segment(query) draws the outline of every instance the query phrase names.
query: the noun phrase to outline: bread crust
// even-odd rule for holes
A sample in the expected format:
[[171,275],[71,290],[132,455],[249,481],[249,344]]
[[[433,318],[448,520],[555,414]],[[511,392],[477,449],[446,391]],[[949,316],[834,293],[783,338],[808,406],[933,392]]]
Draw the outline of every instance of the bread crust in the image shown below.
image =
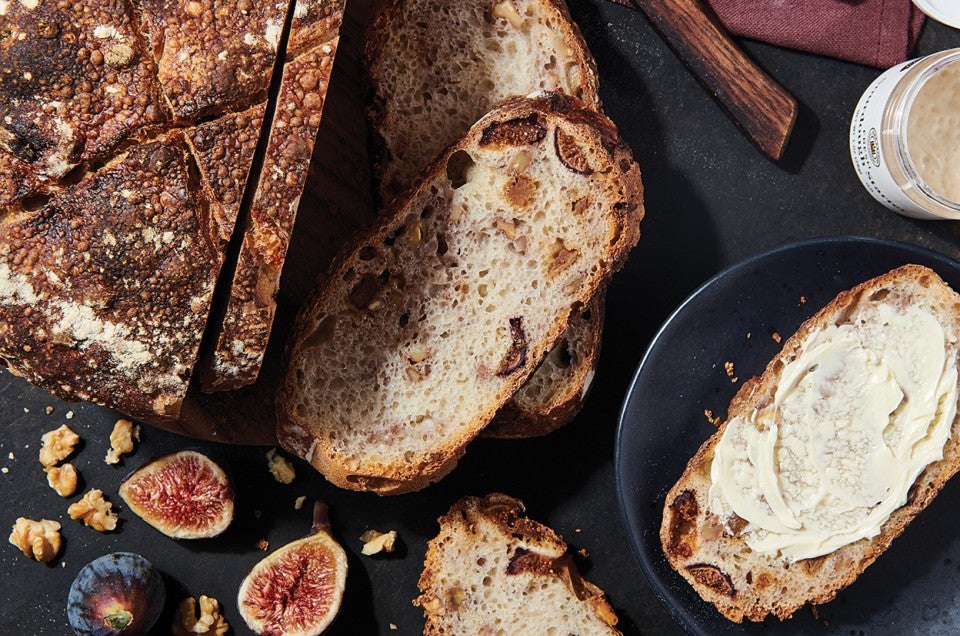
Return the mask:
[[[521,501],[500,493],[491,493],[482,498],[469,496],[457,501],[446,514],[438,518],[440,529],[439,535],[428,542],[423,571],[418,582],[421,595],[412,602],[423,609],[426,620],[424,634],[430,636],[454,636],[458,632],[448,625],[456,620],[446,616],[447,612],[454,614],[458,611],[458,604],[444,587],[440,574],[444,569],[444,548],[446,543],[468,543],[479,540],[474,536],[478,525],[489,524],[496,528],[503,545],[498,547],[510,562],[492,578],[490,585],[497,586],[499,577],[522,575],[561,581],[580,603],[585,604],[596,621],[595,627],[613,636],[621,633],[615,628],[617,617],[601,589],[581,577],[563,539],[549,527],[525,517],[525,507]],[[472,584],[481,581],[464,580],[461,590],[466,596]],[[468,597],[459,603],[471,604]],[[533,613],[543,608],[530,608]]]
[[0,354],[13,372],[67,400],[86,400],[116,408],[134,417],[150,421],[175,417],[185,394],[222,256],[223,242],[207,202],[195,189],[192,161],[181,131],[174,131],[153,142],[143,144],[57,196],[37,213],[7,216],[0,224]]
[[[628,149],[619,138],[613,123],[598,113],[586,110],[574,99],[557,94],[546,94],[538,97],[511,99],[479,121],[463,140],[453,145],[425,170],[417,186],[394,200],[380,216],[379,225],[359,237],[351,249],[343,250],[331,268],[332,274],[303,307],[290,341],[285,368],[278,393],[278,438],[285,448],[309,461],[333,483],[344,488],[375,491],[379,494],[396,494],[420,489],[439,479],[450,471],[464,452],[466,444],[473,439],[530,374],[565,330],[570,313],[588,302],[622,264],[639,237],[639,222],[643,215],[641,175]],[[468,149],[481,142],[484,131],[498,130],[510,133],[510,124],[539,116],[586,127],[597,134],[608,166],[598,172],[609,176],[619,194],[604,207],[616,229],[607,240],[607,259],[570,297],[571,306],[546,334],[537,334],[535,341],[527,343],[526,359],[501,377],[498,390],[482,404],[473,405],[469,419],[458,431],[407,463],[382,462],[370,455],[357,461],[331,447],[327,431],[334,423],[313,421],[309,416],[298,414],[296,406],[301,389],[298,383],[298,365],[301,357],[309,355],[308,339],[318,329],[317,320],[323,313],[346,297],[347,291],[341,282],[353,263],[363,261],[361,250],[366,244],[379,245],[405,220],[411,204],[427,196],[434,181],[446,175],[447,159],[459,150]]]
[[[605,305],[605,294],[602,290],[593,298],[580,315],[572,318],[568,329],[557,346],[565,348],[563,352],[552,351],[518,392],[499,410],[494,418],[481,433],[482,437],[505,439],[519,439],[546,435],[566,425],[578,414],[588,397],[600,352]],[[537,375],[549,373],[550,358],[555,355],[570,355],[569,366],[563,370],[563,380],[544,380],[551,388],[546,395],[525,396],[522,400],[518,398],[525,389],[532,389],[531,384],[537,381]]]
[[[942,459],[927,466],[910,489],[907,503],[894,511],[873,539],[862,539],[821,557],[798,561],[786,570],[781,559],[752,552],[738,535],[741,528],[719,527],[715,516],[708,514],[708,492],[714,450],[732,419],[746,415],[770,400],[784,365],[797,355],[805,338],[824,323],[845,321],[858,303],[883,290],[905,288],[903,303],[921,293],[930,296],[945,312],[939,316],[943,326],[955,340],[948,344],[948,354],[957,358],[960,351],[960,297],[931,269],[910,263],[844,291],[807,321],[785,342],[782,350],[768,363],[762,375],[747,380],[730,402],[727,418],[710,438],[703,443],[666,497],[660,535],[666,559],[699,593],[731,621],[761,621],[770,614],[784,620],[805,604],[820,604],[832,600],[840,590],[851,584],[865,568],[876,560],[922,509],[929,504],[951,476],[960,469],[960,414],[954,419]],[[732,568],[725,558],[737,552],[745,570]]]

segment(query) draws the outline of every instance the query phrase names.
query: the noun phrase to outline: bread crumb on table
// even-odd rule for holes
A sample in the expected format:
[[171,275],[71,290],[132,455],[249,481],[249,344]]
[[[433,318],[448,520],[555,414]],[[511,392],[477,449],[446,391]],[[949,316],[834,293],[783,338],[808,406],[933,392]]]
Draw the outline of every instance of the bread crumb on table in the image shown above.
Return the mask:
[[266,552],[269,548],[269,541],[266,539],[262,539],[257,542],[257,548],[262,551]]
[[268,451],[266,455],[269,470],[277,482],[284,484],[289,484],[295,479],[295,472],[292,463],[277,452],[275,448]]
[[711,409],[704,409],[703,413],[709,423],[716,427],[718,427],[722,421],[720,417],[714,415]]
[[74,412],[71,410],[65,414],[65,418],[68,419],[73,419],[74,415]]
[[296,510],[300,510],[303,506],[306,500],[306,496],[300,496],[298,497],[297,497],[294,503],[294,509]]
[[724,364],[724,368],[726,373],[728,377],[733,377],[734,373],[734,364],[730,361],[726,361]]
[[778,332],[774,331],[771,335],[772,339],[778,344],[782,343],[782,338]]
[[386,533],[381,533],[375,530],[368,530],[359,537],[364,543],[361,553],[368,556],[384,552],[390,553],[394,551],[397,537],[397,533],[394,529]]

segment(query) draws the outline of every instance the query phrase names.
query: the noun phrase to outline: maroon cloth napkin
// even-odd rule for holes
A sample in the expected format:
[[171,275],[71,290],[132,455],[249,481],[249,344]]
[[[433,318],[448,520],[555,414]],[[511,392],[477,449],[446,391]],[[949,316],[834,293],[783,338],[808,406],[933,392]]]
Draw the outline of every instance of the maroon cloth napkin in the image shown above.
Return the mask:
[[908,59],[925,17],[909,0],[706,0],[729,31],[735,35],[881,68],[886,68]]

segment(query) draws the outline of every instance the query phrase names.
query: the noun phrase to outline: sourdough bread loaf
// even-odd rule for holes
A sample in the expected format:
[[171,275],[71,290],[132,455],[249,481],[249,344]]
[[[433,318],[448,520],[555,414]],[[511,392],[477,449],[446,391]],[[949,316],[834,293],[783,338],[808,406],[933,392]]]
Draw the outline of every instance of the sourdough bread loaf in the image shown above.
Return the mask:
[[537,635],[541,634],[618,635],[617,618],[601,590],[580,576],[564,541],[550,528],[524,517],[525,508],[520,500],[494,492],[482,498],[466,497],[454,504],[447,514],[439,518],[440,532],[429,543],[419,586],[422,593],[413,603],[423,608],[426,619],[424,634],[430,636],[457,636],[465,634],[486,634]]
[[960,353],[960,297],[929,268],[907,264],[844,292],[801,325],[760,375],[745,383],[730,403],[727,420],[700,448],[666,498],[660,535],[667,561],[707,600],[732,621],[760,621],[772,614],[784,620],[804,605],[829,602],[879,556],[960,468],[960,419],[957,413],[957,360]]
[[[396,0],[382,4],[367,32],[362,62],[369,86],[367,110],[373,137],[382,141],[374,149],[381,196],[386,200],[408,185],[439,150],[456,141],[475,120],[507,96],[521,96],[546,89],[577,95],[587,105],[599,109],[595,63],[562,0]],[[483,434],[490,437],[513,438],[544,435],[569,422],[577,414],[586,397],[599,355],[604,298],[598,293],[580,319],[573,320],[574,330],[567,334],[510,402],[502,408]],[[429,55],[419,55],[428,41],[436,42],[436,34],[443,34]]]
[[[238,216],[260,135],[288,8],[287,1],[222,0],[212,4],[176,0],[39,2],[5,4],[0,19],[0,32],[9,35],[0,49],[0,291],[0,341],[0,353],[11,370],[67,399],[91,400],[150,421],[176,418],[186,393],[229,239]],[[308,88],[310,73],[321,73],[320,65],[300,72],[298,90]],[[294,16],[294,24],[318,13],[310,6]],[[286,148],[286,158],[301,157],[304,171],[310,158]],[[277,120],[293,125],[290,115]]]
[[377,226],[339,257],[330,277],[300,313],[278,394],[278,437],[287,449],[308,460],[337,486],[390,494],[420,489],[449,472],[474,438],[560,339],[570,319],[619,268],[638,239],[643,210],[640,171],[609,120],[561,94],[510,100],[483,118],[428,168],[420,182],[386,209]]

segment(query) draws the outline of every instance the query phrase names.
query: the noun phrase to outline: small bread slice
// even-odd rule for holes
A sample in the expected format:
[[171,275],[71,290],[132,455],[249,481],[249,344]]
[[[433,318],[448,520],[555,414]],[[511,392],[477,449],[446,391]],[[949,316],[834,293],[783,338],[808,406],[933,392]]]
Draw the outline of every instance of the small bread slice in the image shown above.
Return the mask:
[[554,431],[571,421],[582,407],[591,387],[600,350],[604,306],[603,295],[600,291],[580,314],[571,318],[569,325],[559,344],[554,347],[527,381],[497,413],[493,420],[480,434],[484,437],[506,439],[526,438],[545,435]]
[[819,604],[832,600],[840,590],[852,583],[866,567],[881,555],[921,510],[929,504],[951,476],[960,469],[960,416],[952,419],[950,434],[943,448],[943,458],[928,464],[914,481],[905,502],[882,523],[879,534],[847,544],[821,556],[791,562],[776,555],[752,550],[744,538],[751,528],[735,512],[722,518],[710,511],[711,468],[716,449],[731,420],[771,404],[785,366],[804,352],[803,344],[808,337],[833,326],[860,325],[876,320],[877,304],[884,303],[901,312],[911,307],[921,307],[931,312],[944,331],[948,364],[960,354],[960,297],[932,270],[916,265],[905,265],[845,291],[803,324],[767,366],[763,374],[745,383],[730,403],[728,418],[691,459],[681,478],[667,494],[660,533],[663,549],[670,564],[707,600],[732,621],[760,621],[770,614],[786,619],[806,603]]
[[447,514],[439,518],[440,533],[428,543],[424,570],[418,582],[422,595],[413,602],[423,608],[426,619],[424,634],[428,636],[456,636],[468,634],[508,634],[512,635],[573,634],[580,636],[621,634],[616,628],[617,617],[599,588],[581,578],[565,543],[553,530],[524,516],[525,509],[523,503],[504,494],[492,493],[483,498],[465,497],[453,505]]
[[527,378],[564,332],[570,319],[620,267],[637,241],[643,210],[640,171],[610,120],[556,93],[510,100],[483,118],[429,167],[421,181],[382,212],[379,225],[340,256],[330,276],[299,316],[278,394],[278,438],[287,449],[309,461],[332,482],[342,487],[391,494],[420,489],[449,472],[472,440]]
[[382,5],[366,32],[362,62],[370,85],[367,112],[375,139],[375,171],[384,203],[409,186],[419,173],[441,150],[464,134],[480,118],[505,98],[543,91],[561,92],[579,98],[588,108],[599,109],[597,68],[584,40],[562,0],[390,0]]
[[258,377],[272,330],[281,275],[321,119],[330,77],[337,49],[345,0],[298,0],[295,6],[274,115],[255,193],[250,207],[226,305],[221,315],[215,315],[213,346],[200,362],[201,389],[207,393],[237,389],[253,383]]
[[[380,196],[386,200],[405,188],[440,150],[460,138],[478,118],[503,99],[547,89],[578,96],[588,107],[600,109],[595,62],[562,0],[394,0],[382,4],[366,33],[363,63],[369,86],[367,110],[373,137],[382,141],[374,149],[376,178],[380,180]],[[573,320],[577,333],[568,333],[510,402],[502,408],[483,434],[490,437],[521,438],[547,434],[569,422],[580,410],[595,371],[602,331],[603,293],[594,298],[583,314],[597,319]],[[429,42],[434,56],[415,54]]]

